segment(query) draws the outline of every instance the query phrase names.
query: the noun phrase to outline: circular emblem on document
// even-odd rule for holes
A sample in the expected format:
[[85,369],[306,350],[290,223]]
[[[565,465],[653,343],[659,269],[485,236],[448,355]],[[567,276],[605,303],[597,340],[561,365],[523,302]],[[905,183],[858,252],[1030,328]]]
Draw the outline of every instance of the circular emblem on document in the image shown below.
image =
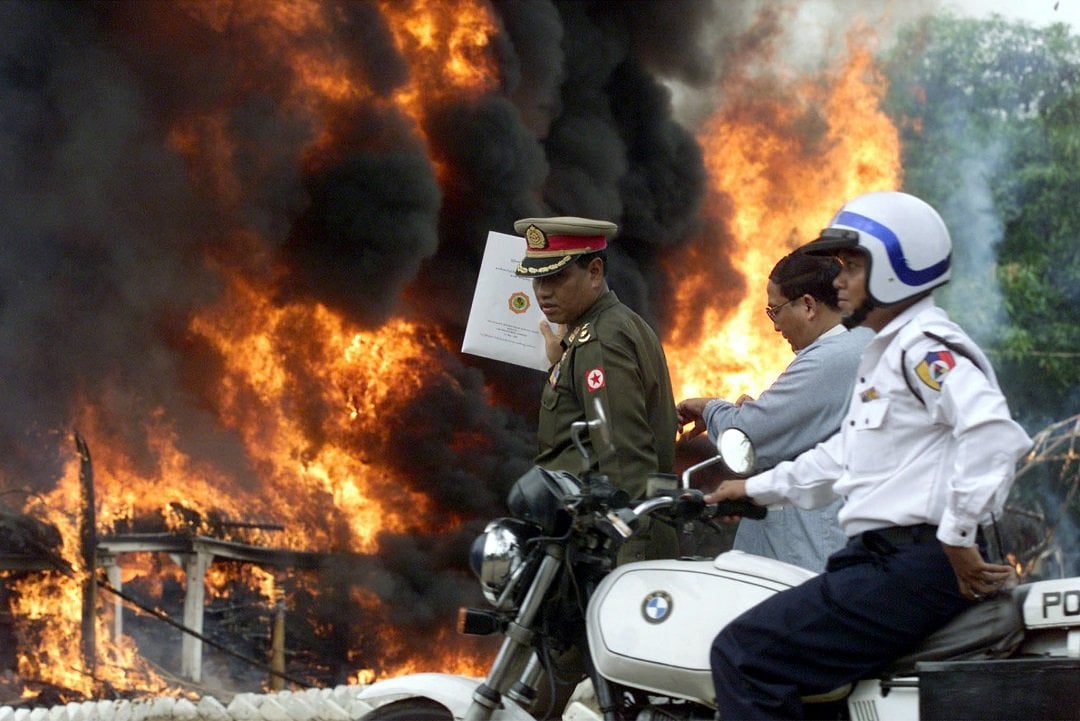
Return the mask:
[[664,622],[670,617],[673,606],[673,602],[671,596],[667,593],[663,591],[654,591],[646,596],[642,604],[642,614],[646,621],[653,624],[658,624]]
[[530,306],[530,300],[528,295],[523,292],[515,292],[509,296],[508,303],[509,309],[516,314],[520,314],[526,312]]

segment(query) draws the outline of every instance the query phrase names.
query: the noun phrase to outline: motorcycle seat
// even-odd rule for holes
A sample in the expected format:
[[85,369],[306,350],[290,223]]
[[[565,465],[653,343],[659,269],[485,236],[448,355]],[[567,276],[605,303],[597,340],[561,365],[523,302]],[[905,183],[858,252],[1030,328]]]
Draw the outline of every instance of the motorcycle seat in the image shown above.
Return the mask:
[[917,648],[890,663],[881,674],[885,677],[909,676],[915,673],[916,663],[926,661],[963,660],[980,660],[1006,657],[1018,647],[1024,636],[1024,622],[1021,614],[1022,600],[1012,591],[1005,591],[983,601],[962,612],[943,627],[925,639]]

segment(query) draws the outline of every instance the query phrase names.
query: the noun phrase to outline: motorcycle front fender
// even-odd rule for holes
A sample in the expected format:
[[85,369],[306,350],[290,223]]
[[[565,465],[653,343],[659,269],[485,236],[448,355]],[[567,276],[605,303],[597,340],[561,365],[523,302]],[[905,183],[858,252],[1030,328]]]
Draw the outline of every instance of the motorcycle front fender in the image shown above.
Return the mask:
[[[411,698],[425,698],[441,704],[449,710],[455,719],[463,719],[472,702],[473,693],[483,680],[457,675],[434,673],[420,673],[377,682],[364,688],[356,698],[374,709],[386,704]],[[490,718],[494,721],[536,721],[533,717],[512,701],[504,697],[501,708],[495,711]]]

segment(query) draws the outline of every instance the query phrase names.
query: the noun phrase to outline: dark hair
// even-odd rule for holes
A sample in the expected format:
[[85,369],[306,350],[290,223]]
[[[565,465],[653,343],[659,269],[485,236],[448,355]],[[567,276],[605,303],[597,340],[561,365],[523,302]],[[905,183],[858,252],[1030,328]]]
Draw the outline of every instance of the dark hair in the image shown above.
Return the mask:
[[780,259],[770,272],[769,280],[776,284],[785,298],[793,300],[807,294],[834,310],[838,310],[837,292],[831,283],[839,272],[841,265],[835,257],[810,255],[802,252],[796,251]]
[[573,263],[574,263],[582,268],[587,268],[594,258],[598,258],[603,262],[603,266],[606,276],[607,262],[607,257],[606,250],[601,250],[582,254],[581,254],[574,258]]

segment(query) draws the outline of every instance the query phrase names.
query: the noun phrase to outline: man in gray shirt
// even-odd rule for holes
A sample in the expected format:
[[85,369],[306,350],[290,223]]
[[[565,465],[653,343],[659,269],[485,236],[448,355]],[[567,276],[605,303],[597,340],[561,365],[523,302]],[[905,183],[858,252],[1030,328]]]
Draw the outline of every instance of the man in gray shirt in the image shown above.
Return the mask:
[[[684,400],[677,405],[680,424],[695,423],[685,438],[706,430],[713,443],[724,428],[738,427],[749,435],[757,451],[757,472],[767,470],[780,462],[791,459],[837,432],[847,408],[863,349],[874,335],[863,327],[848,331],[842,324],[833,280],[840,268],[834,259],[793,253],[781,259],[771,271],[767,285],[767,314],[777,330],[789,343],[797,355],[774,383],[756,399],[745,396],[734,402],[720,399],[696,398]],[[807,511],[790,505],[770,511],[764,520],[742,519],[736,533],[734,548],[757,555],[768,556],[819,572],[824,569],[827,557],[844,546],[847,540],[836,521],[841,499],[825,507]]]

